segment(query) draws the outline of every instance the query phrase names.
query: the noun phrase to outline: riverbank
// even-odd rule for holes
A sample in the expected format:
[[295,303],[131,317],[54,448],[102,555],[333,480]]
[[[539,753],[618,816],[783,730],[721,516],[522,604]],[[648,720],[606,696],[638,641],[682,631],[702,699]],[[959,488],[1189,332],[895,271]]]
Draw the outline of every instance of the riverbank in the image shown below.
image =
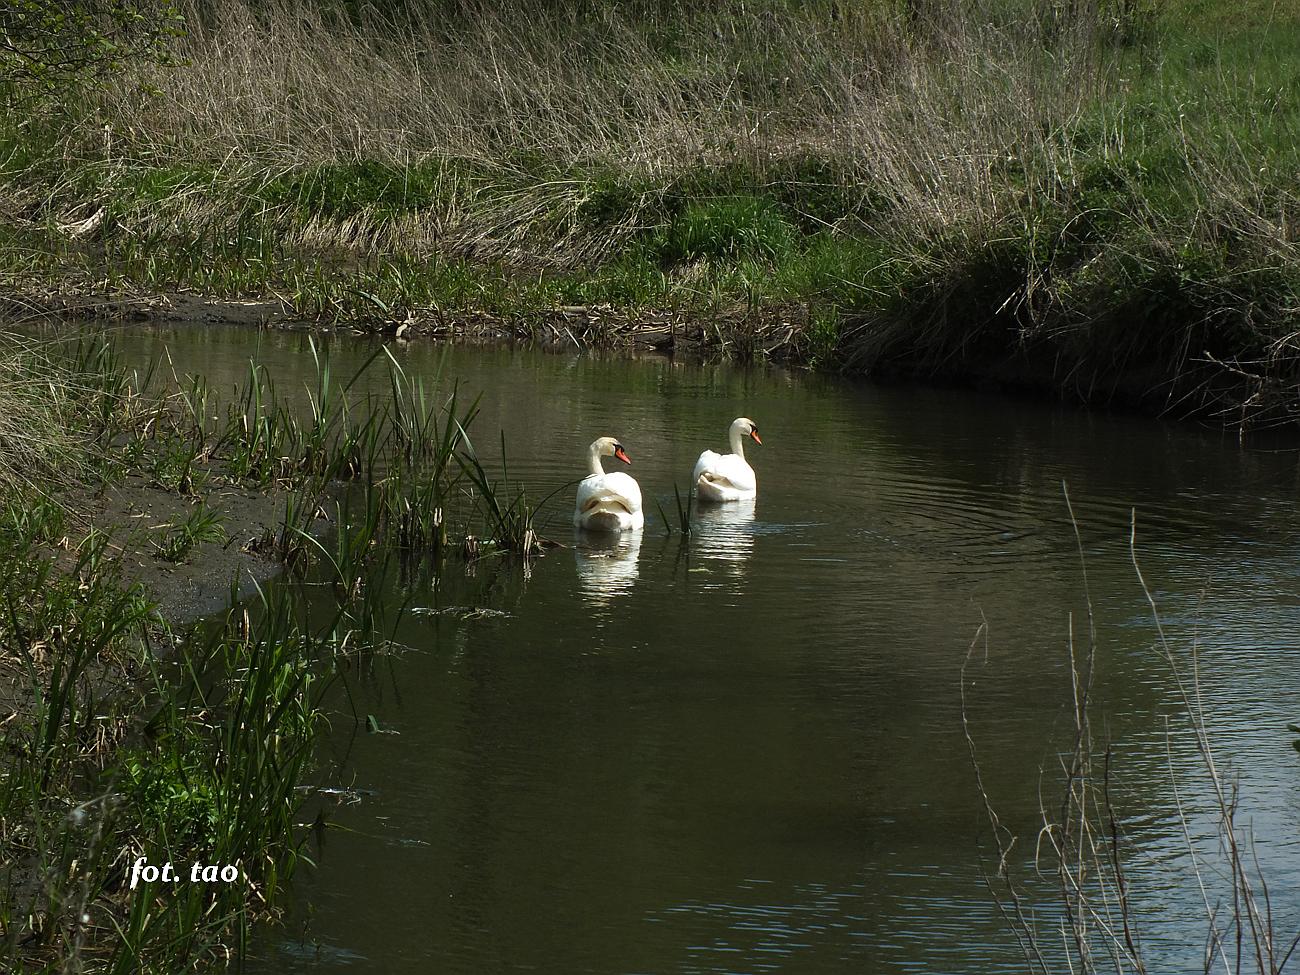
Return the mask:
[[[240,693],[220,688],[221,666],[247,667],[251,679],[284,679],[305,673],[305,659],[289,648],[274,623],[239,638],[232,594],[247,591],[279,568],[241,541],[284,520],[274,499],[259,493],[228,505],[231,487],[215,467],[181,446],[192,439],[168,397],[143,390],[106,348],[40,343],[5,335],[0,365],[0,390],[8,421],[0,441],[0,590],[6,609],[0,628],[0,746],[6,754],[0,796],[0,957],[11,970],[159,970],[218,955],[240,916],[256,916],[244,897],[251,890],[269,892],[267,868],[289,870],[296,853],[287,817],[300,801],[294,793],[315,719],[310,699],[234,728],[229,709]],[[239,867],[242,886],[164,894],[165,886],[128,884],[128,866],[142,856],[156,863],[216,858]],[[267,729],[281,736],[265,753],[273,761],[247,782],[259,793],[231,790],[228,769],[247,771],[247,756]],[[262,818],[246,839],[225,836],[216,814],[253,811]],[[192,624],[206,613],[216,618],[200,632]]]
[[[0,349],[0,587],[0,747],[6,752],[0,795],[0,960],[15,970],[172,972],[226,959],[257,920],[276,916],[279,890],[291,874],[308,835],[299,815],[317,793],[312,762],[320,689],[358,654],[383,653],[392,621],[376,600],[393,559],[430,577],[469,546],[477,557],[536,549],[529,507],[486,479],[465,438],[474,412],[406,377],[393,359],[384,400],[353,404],[346,396],[357,377],[334,377],[326,353],[318,351],[310,403],[290,404],[256,363],[229,402],[212,395],[203,376],[178,377],[159,362],[121,364],[110,346],[4,337]],[[133,871],[140,862],[217,865],[236,878],[220,884],[182,883]],[[331,810],[322,798],[315,823],[322,830]],[[383,368],[379,351],[360,368]]]
[[568,306],[508,313],[409,307],[401,318],[376,315],[306,319],[275,298],[225,299],[191,293],[94,295],[72,291],[32,293],[0,302],[0,314],[23,324],[77,322],[145,322],[248,326],[286,330],[342,329],[362,334],[377,333],[404,341],[416,338],[477,343],[524,342],[559,348],[654,351],[659,353],[763,360],[809,366],[808,327],[805,310],[795,305],[698,316],[678,311],[622,309],[608,305]]
[[1269,3],[1105,3],[1069,14],[1032,5],[984,4],[844,11],[837,3],[749,5],[743,13],[638,5],[563,13],[521,4],[474,17],[436,3],[365,15],[305,0],[253,7],[227,0],[191,9],[165,64],[135,63],[83,98],[12,119],[0,135],[6,286],[12,294],[114,302],[192,294],[219,301],[269,302],[283,318],[388,331],[498,333],[584,344],[638,342],[664,348],[693,333],[696,345],[867,375],[886,373],[1032,388],[1091,404],[1117,402],[1247,424],[1295,420],[1300,383],[1296,104],[1288,95],[1300,16]]

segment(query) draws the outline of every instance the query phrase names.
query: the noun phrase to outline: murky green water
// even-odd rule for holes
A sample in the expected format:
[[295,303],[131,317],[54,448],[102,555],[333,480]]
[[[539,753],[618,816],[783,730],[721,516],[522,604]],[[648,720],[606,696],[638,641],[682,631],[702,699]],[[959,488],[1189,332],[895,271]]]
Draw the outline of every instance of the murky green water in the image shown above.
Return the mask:
[[[300,870],[286,928],[262,932],[251,968],[257,973],[596,972],[1018,972],[1025,964],[982,883],[988,845],[960,720],[959,668],[981,618],[989,622],[989,652],[967,693],[988,787],[1027,857],[1038,826],[1040,768],[1052,769],[1069,723],[1066,638],[1069,613],[1082,620],[1081,572],[1060,485],[1067,480],[1082,533],[1100,637],[1096,728],[1114,742],[1116,790],[1132,844],[1131,882],[1152,971],[1199,970],[1206,928],[1172,794],[1176,784],[1203,852],[1214,854],[1213,827],[1191,739],[1179,722],[1169,670],[1153,651],[1151,617],[1127,556],[1130,509],[1136,506],[1142,564],[1180,648],[1199,629],[1204,691],[1222,758],[1235,766],[1282,932],[1294,930],[1300,908],[1300,764],[1284,725],[1300,718],[1300,456],[1287,441],[1240,447],[1233,437],[1136,418],[1100,416],[976,394],[872,386],[773,371],[503,350],[450,350],[416,344],[397,352],[409,370],[484,394],[477,435],[489,443],[504,428],[513,472],[539,496],[583,473],[583,448],[599,434],[617,435],[629,449],[650,511],[643,536],[617,548],[556,549],[525,573],[492,561],[415,594],[414,607],[480,606],[506,613],[467,620],[415,611],[396,635],[406,648],[337,683],[328,701],[332,726],[320,749],[322,783],[362,790],[360,801],[333,809],[315,867]],[[761,488],[756,505],[702,513],[690,546],[664,532],[652,498],[673,510],[673,481],[684,487],[700,449],[723,446],[727,423],[741,413],[757,419],[766,446],[750,450]],[[253,353],[287,385],[311,373],[305,338],[226,329],[126,332],[140,352],[165,342],[179,371],[203,370],[218,388],[232,386]],[[571,487],[551,502],[545,534],[571,545]],[[334,341],[337,368],[368,355],[366,343]],[[1039,901],[1047,940],[1053,940],[1051,902]],[[366,734],[367,713],[389,733]]]

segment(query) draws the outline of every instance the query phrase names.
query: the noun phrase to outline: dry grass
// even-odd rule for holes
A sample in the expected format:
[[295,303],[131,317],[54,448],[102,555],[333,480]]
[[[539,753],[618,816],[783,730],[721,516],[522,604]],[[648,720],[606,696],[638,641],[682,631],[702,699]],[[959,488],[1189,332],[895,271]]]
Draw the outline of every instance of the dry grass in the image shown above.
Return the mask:
[[[221,0],[189,13],[190,32],[180,53],[185,64],[155,69],[122,85],[105,113],[129,128],[132,145],[186,160],[251,156],[296,165],[358,158],[408,163],[432,154],[502,164],[518,153],[544,153],[558,163],[609,161],[650,173],[725,155],[806,149],[841,151],[862,158],[879,180],[900,174],[899,155],[935,178],[960,175],[950,164],[1020,142],[1044,122],[1057,122],[1097,89],[1095,25],[1080,21],[1049,41],[1042,25],[1007,18],[997,27],[989,4],[957,5],[922,31],[877,8],[838,13],[831,3],[798,8],[759,3],[741,11],[654,14],[635,5],[579,15],[527,3],[501,4],[468,17],[446,18],[434,6],[400,26],[375,21],[353,24],[322,12],[328,5],[300,0],[251,5],[242,0]],[[141,97],[135,82],[152,83],[160,94]]]
[[17,334],[0,332],[0,493],[10,495],[21,490],[31,490],[43,496],[55,486],[75,476],[88,439],[80,431],[80,383],[41,343]]
[[1179,0],[1163,21],[1141,0],[1059,5],[1051,0],[930,0],[905,4],[761,1],[725,10],[637,2],[570,7],[520,0],[490,6],[409,0],[400,19],[348,13],[330,0],[191,0],[187,33],[168,64],[136,64],[78,110],[0,130],[0,211],[13,226],[54,237],[53,251],[91,254],[83,266],[108,289],[280,299],[302,317],[441,323],[445,313],[549,314],[572,305],[689,312],[693,316],[816,322],[815,359],[865,373],[884,365],[1055,388],[1089,402],[1126,398],[1180,413],[1216,411],[1230,421],[1294,420],[1300,400],[1300,112],[1289,97],[1300,17],[1234,7],[1235,40],[1199,5],[1202,30],[1181,27]]
[[[348,22],[310,0],[219,0],[189,12],[190,30],[174,66],[145,66],[113,87],[78,136],[87,153],[111,163],[202,164],[235,180],[267,181],[283,173],[323,164],[376,161],[400,167],[438,163],[446,185],[432,190],[441,205],[389,228],[383,244],[417,251],[445,236],[506,252],[526,239],[565,243],[608,174],[622,189],[615,239],[654,217],[656,201],[700,167],[739,166],[757,183],[787,177],[789,161],[816,157],[865,203],[893,210],[896,223],[937,232],[955,223],[999,218],[1008,161],[1033,159],[1035,167],[1060,168],[1061,132],[1102,89],[1100,23],[1080,17],[1066,28],[998,13],[998,4],[955,4],[923,29],[880,7],[754,5],[741,12],[675,11],[667,18],[632,5],[581,15],[520,2],[449,19],[431,7],[404,23]],[[200,184],[170,202],[177,212],[206,194]],[[350,229],[365,238],[363,213]],[[334,221],[332,240],[348,236]]]
[[[1071,614],[1067,640],[1070,688],[1066,704],[1069,739],[1059,750],[1059,776],[1044,773],[1040,801],[1041,827],[1032,842],[1034,872],[1054,882],[1054,891],[1032,894],[1012,866],[1028,854],[1012,852],[1019,839],[1000,819],[985,785],[967,710],[967,689],[975,684],[968,672],[981,654],[988,663],[988,622],[978,629],[962,669],[962,721],[997,862],[984,878],[1023,954],[1026,971],[1034,973],[1114,971],[1118,975],[1142,975],[1159,969],[1144,944],[1142,916],[1130,892],[1134,889],[1132,838],[1116,796],[1123,751],[1106,742],[1092,721],[1098,708],[1093,693],[1099,647],[1082,543],[1067,489],[1065,500],[1078,547],[1086,619],[1081,627]],[[1168,639],[1156,602],[1139,565],[1135,513],[1130,527],[1129,552],[1136,579],[1150,608],[1156,635],[1154,648],[1173,680],[1176,714],[1166,733],[1192,739],[1200,764],[1196,794],[1180,792],[1170,749],[1171,809],[1156,822],[1177,821],[1204,921],[1203,971],[1242,975],[1281,975],[1295,954],[1300,938],[1286,933],[1275,919],[1269,886],[1257,854],[1254,835],[1232,772],[1219,758],[1207,724],[1207,702],[1203,699],[1197,646],[1177,647]],[[1213,850],[1192,834],[1188,809],[1206,807],[1214,818]]]

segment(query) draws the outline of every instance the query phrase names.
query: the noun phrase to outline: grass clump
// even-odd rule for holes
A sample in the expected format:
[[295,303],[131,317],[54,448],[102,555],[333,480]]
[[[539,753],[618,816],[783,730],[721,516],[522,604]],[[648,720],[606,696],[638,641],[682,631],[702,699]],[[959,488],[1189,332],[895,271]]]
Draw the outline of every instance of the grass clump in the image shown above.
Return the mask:
[[226,534],[222,526],[220,514],[201,506],[196,508],[180,523],[169,527],[168,531],[160,541],[156,542],[158,557],[168,562],[178,562],[184,560],[198,544],[207,541],[225,541]]
[[769,200],[742,197],[689,204],[657,235],[650,246],[657,257],[668,264],[679,264],[694,260],[719,260],[745,258],[763,258],[774,260],[788,253],[794,244],[795,230]]

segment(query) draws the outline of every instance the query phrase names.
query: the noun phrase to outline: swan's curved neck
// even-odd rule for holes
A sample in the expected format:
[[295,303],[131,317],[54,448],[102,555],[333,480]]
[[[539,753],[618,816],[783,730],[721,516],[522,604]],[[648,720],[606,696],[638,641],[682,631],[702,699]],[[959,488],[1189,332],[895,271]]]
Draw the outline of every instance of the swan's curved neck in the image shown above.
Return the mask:
[[591,475],[602,476],[604,473],[599,446],[597,443],[593,443],[589,449],[589,467]]
[[730,429],[729,435],[730,439],[730,445],[732,453],[737,455],[742,459],[744,459],[743,435],[739,426],[733,425]]

